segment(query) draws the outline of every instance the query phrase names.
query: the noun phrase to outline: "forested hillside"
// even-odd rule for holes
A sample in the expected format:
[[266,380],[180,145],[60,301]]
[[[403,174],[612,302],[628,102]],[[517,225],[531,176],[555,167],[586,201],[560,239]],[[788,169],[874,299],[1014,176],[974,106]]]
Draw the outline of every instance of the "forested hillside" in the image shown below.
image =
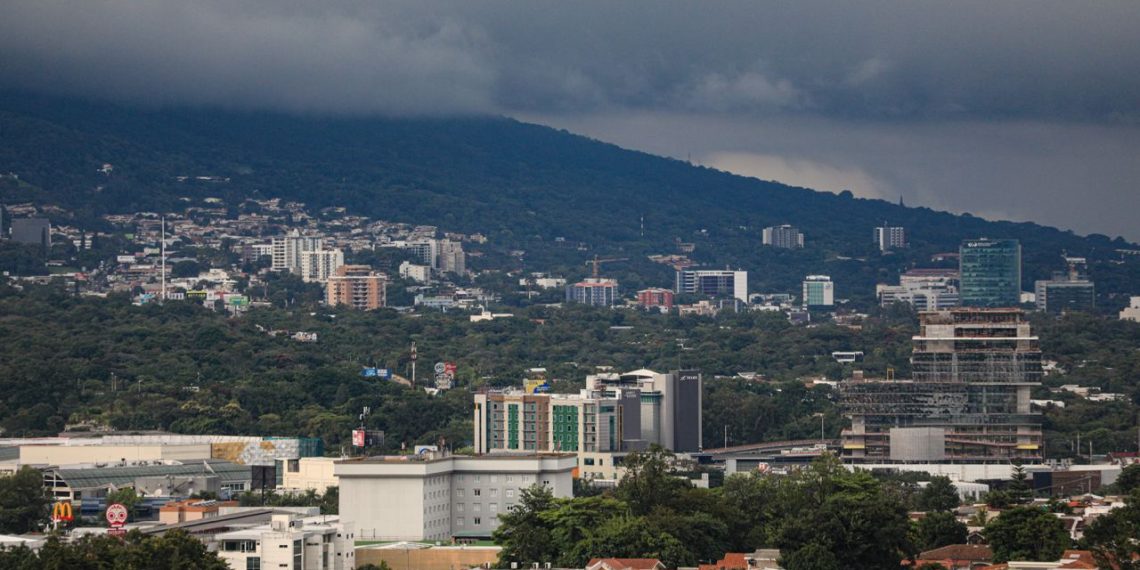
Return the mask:
[[[14,93],[0,94],[0,173],[15,173],[21,181],[0,181],[0,201],[54,203],[73,211],[78,223],[96,226],[101,213],[182,208],[179,198],[222,197],[233,205],[248,197],[279,197],[303,201],[312,207],[343,206],[351,213],[487,235],[494,251],[526,250],[521,267],[529,271],[556,270],[573,277],[585,274],[584,260],[594,254],[618,254],[631,260],[606,269],[632,286],[669,284],[669,270],[644,260],[646,254],[675,252],[675,240],[697,244],[693,259],[704,264],[748,269],[753,291],[795,291],[804,274],[825,273],[836,279],[838,296],[871,303],[876,282],[893,280],[901,269],[930,263],[930,254],[955,250],[962,239],[981,236],[1019,238],[1024,246],[1024,287],[1062,267],[1061,253],[1087,256],[1106,309],[1122,304],[1140,278],[1140,262],[1121,262],[1116,249],[1134,247],[1121,240],[1096,235],[1084,237],[1029,223],[999,223],[888,203],[783,186],[631,151],[561,131],[501,118],[401,119],[345,117],[304,117],[210,109],[143,109]],[[777,251],[759,246],[762,227],[783,223],[798,224],[808,236],[804,251]],[[885,221],[908,228],[911,249],[882,257],[871,244],[871,227]],[[179,176],[219,176],[224,182],[178,181]],[[105,162],[115,167],[109,176],[98,171]]]
[[[914,315],[902,312],[867,320],[858,330],[835,325],[795,328],[779,315],[750,312],[713,318],[689,318],[584,307],[555,310],[532,306],[515,317],[473,324],[461,313],[398,314],[394,311],[363,312],[305,307],[255,309],[241,319],[230,319],[191,303],[133,306],[125,296],[77,298],[62,289],[44,286],[21,291],[0,287],[0,420],[3,436],[52,435],[68,424],[104,425],[127,430],[165,429],[181,433],[205,433],[319,436],[334,453],[345,443],[362,407],[371,406],[368,426],[386,431],[390,448],[445,439],[457,448],[471,441],[471,388],[520,384],[527,367],[546,367],[555,379],[555,391],[576,391],[597,365],[621,369],[694,367],[705,373],[704,442],[707,447],[721,446],[726,429],[731,443],[810,438],[819,434],[821,411],[829,438],[837,436],[843,424],[829,386],[806,387],[801,378],[843,379],[856,367],[879,377],[890,367],[906,378]],[[1133,449],[1137,425],[1140,325],[1073,314],[1058,320],[1047,316],[1034,321],[1046,356],[1068,373],[1047,378],[1047,386],[1074,383],[1126,394],[1128,401],[1096,403],[1040,388],[1035,397],[1065,400],[1066,408],[1050,408],[1045,415],[1049,456],[1071,456],[1069,442],[1078,431],[1100,449]],[[360,376],[361,366],[376,365],[410,376],[408,347],[417,342],[422,382],[433,361],[456,362],[459,388],[434,397],[423,391]],[[830,356],[836,350],[865,350],[865,362],[839,365]],[[317,332],[317,343],[299,343],[286,335],[270,336],[272,330]],[[762,375],[751,382],[735,376],[743,371]]]

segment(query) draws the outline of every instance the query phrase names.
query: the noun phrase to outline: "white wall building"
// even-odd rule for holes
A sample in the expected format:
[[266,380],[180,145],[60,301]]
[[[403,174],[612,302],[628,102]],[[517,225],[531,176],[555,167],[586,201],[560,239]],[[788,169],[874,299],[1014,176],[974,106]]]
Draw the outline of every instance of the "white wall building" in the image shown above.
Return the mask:
[[322,250],[322,238],[316,237],[302,236],[298,230],[294,231],[286,236],[274,238],[271,243],[272,261],[272,270],[286,270],[297,273],[301,269],[302,255],[306,252]]
[[762,230],[762,241],[763,245],[788,249],[798,249],[804,247],[804,235],[795,227],[787,224],[779,226],[767,227]]
[[958,289],[958,272],[954,270],[926,269],[913,269],[900,276],[900,282],[898,286],[881,284],[876,286],[876,293],[882,307],[888,307],[895,303],[904,303],[912,305],[916,311],[937,310],[955,307],[961,304]]
[[218,553],[233,570],[350,570],[355,568],[355,536],[350,524],[341,523],[336,516],[299,517],[293,514],[273,514],[270,524],[217,534],[214,538],[218,543]]
[[357,529],[358,538],[368,540],[448,540],[455,536],[488,537],[499,525],[498,517],[518,501],[522,490],[536,484],[549,487],[556,497],[572,497],[572,471],[577,463],[576,455],[568,454],[469,456],[445,455],[430,452],[419,456],[378,457],[338,461],[333,469],[340,482],[339,518]]
[[331,486],[338,486],[339,482],[334,473],[334,465],[338,458],[322,457],[307,457],[296,460],[291,460],[284,463],[284,470],[282,474],[282,482],[279,488],[286,491],[299,491],[314,490],[322,494]]
[[1120,312],[1119,317],[1122,320],[1128,320],[1136,322],[1140,322],[1140,296],[1130,297],[1130,305]]
[[410,279],[420,283],[431,283],[431,267],[426,265],[419,265],[404,261],[399,266],[398,270],[401,277],[406,279]]
[[806,277],[802,284],[802,303],[804,308],[824,308],[834,306],[834,285],[829,276],[817,275],[812,275]]
[[344,265],[344,256],[342,250],[319,250],[306,252],[301,255],[300,275],[305,282],[326,282],[330,276],[334,274],[338,268]]
[[886,252],[892,249],[907,247],[904,227],[894,227],[885,225],[883,226],[874,228],[873,237],[875,244],[879,247],[880,251]]

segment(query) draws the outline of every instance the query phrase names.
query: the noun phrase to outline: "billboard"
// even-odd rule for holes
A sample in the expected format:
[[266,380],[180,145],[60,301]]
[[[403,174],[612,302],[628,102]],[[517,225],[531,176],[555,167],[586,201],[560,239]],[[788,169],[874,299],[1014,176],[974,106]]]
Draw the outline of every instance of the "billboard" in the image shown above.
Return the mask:
[[384,430],[377,430],[354,429],[352,433],[352,446],[362,448],[383,445],[385,438]]

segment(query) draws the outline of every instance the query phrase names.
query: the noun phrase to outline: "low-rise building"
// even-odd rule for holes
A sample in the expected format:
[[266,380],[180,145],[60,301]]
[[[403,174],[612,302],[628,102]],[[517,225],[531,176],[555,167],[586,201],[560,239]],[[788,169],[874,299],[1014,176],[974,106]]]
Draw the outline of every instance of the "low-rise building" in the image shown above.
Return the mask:
[[1119,313],[1119,318],[1122,320],[1127,320],[1135,322],[1140,322],[1140,296],[1132,296],[1130,299],[1130,304]]
[[341,522],[338,517],[321,516],[304,518],[289,514],[274,514],[269,524],[217,534],[214,539],[218,544],[217,554],[234,570],[270,569],[293,570],[350,570],[355,568],[354,533],[351,524]]
[[159,522],[165,525],[176,524],[204,519],[218,516],[221,507],[235,507],[239,505],[238,501],[225,501],[194,499],[189,499],[178,501],[172,501],[159,508]]
[[334,472],[334,465],[338,458],[320,457],[307,457],[289,461],[285,465],[285,469],[282,475],[282,482],[279,488],[286,491],[302,491],[313,490],[323,494],[328,487],[333,487],[339,484],[338,480]]
[[546,486],[558,497],[572,497],[572,473],[578,462],[573,454],[494,455],[464,456],[435,452],[427,452],[419,455],[376,457],[342,460],[335,463],[334,472],[340,483],[339,510],[341,520],[354,526],[361,540],[447,540],[457,537],[488,538],[499,525],[499,516],[519,501],[522,491],[534,485]]

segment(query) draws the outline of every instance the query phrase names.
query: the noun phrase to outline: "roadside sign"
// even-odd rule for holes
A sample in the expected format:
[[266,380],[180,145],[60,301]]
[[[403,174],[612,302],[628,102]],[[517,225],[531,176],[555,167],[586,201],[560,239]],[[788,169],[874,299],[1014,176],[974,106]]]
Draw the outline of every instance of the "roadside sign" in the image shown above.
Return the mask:
[[60,501],[62,502],[57,502],[53,505],[51,518],[53,522],[69,522],[74,520],[74,514],[72,505],[70,502]]
[[118,529],[126,525],[128,514],[128,510],[124,505],[117,503],[108,506],[105,515],[106,519],[113,529]]

